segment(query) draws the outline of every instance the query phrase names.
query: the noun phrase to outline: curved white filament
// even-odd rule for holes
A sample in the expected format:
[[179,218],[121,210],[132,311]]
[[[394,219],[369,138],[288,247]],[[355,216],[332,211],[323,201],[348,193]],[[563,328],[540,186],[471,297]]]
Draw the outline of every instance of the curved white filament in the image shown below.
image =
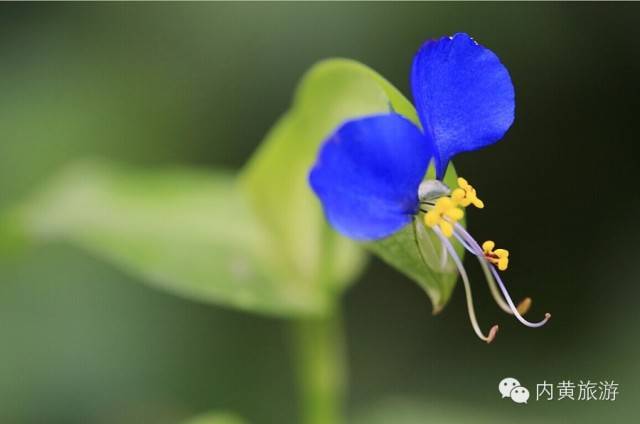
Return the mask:
[[471,288],[467,274],[459,257],[450,242],[442,233],[438,227],[434,227],[433,229],[441,241],[448,251],[456,266],[457,267],[463,281],[469,318],[473,329],[477,336],[485,342],[490,343],[495,337],[499,327],[495,324],[490,330],[487,336],[484,335],[480,328],[476,317],[474,308]]
[[[543,326],[552,316],[547,312],[543,320],[534,323],[527,320],[519,313],[518,309],[514,304],[506,288],[494,266],[487,261],[481,248],[469,233],[460,225],[456,223],[454,227],[456,235],[460,235],[467,243],[473,247],[476,252],[475,254],[480,261],[490,286],[493,281],[497,282],[507,304],[509,311],[524,325],[529,327],[536,328]],[[486,269],[488,267],[494,278],[490,278]],[[498,300],[499,296],[494,296],[497,303],[502,307],[501,302]]]

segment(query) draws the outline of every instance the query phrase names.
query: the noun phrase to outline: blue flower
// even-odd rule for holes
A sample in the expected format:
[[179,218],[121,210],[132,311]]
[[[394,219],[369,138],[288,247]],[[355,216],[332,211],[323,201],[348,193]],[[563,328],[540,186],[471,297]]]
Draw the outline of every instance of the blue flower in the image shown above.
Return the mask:
[[475,150],[498,141],[510,127],[514,118],[514,90],[508,71],[494,53],[478,44],[465,33],[425,43],[415,55],[411,77],[412,92],[422,128],[394,113],[366,117],[346,122],[326,141],[310,176],[310,184],[322,202],[328,221],[341,233],[357,240],[375,240],[392,234],[407,224],[418,209],[418,188],[432,160],[435,164],[437,177],[441,179],[451,158],[458,153]]
[[[339,232],[357,241],[372,241],[390,236],[409,224],[423,225],[434,231],[457,266],[466,288],[469,311],[474,329],[483,340],[491,341],[495,335],[495,325],[486,337],[477,326],[465,270],[449,239],[454,236],[457,241],[478,258],[493,290],[497,281],[504,298],[495,296],[500,306],[528,326],[540,326],[548,320],[548,316],[540,323],[529,323],[521,315],[531,301],[527,298],[518,308],[513,304],[496,270],[505,270],[508,263],[508,251],[494,248],[493,242],[487,242],[481,247],[458,222],[464,215],[463,209],[471,204],[481,209],[484,205],[473,188],[465,179],[459,178],[457,188],[449,188],[441,181],[452,158],[459,153],[476,150],[500,141],[514,121],[514,89],[508,71],[493,52],[477,43],[467,33],[425,42],[414,57],[411,75],[411,88],[421,127],[393,112],[359,118],[343,123],[324,143],[309,177],[310,185],[320,200],[328,221]],[[430,163],[435,165],[436,179],[424,181]]]

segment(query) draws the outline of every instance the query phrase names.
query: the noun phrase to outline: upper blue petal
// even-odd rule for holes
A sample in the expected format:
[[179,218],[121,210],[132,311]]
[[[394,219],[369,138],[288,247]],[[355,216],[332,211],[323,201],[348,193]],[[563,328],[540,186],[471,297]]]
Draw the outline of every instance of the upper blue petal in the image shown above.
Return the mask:
[[417,53],[414,59],[411,77],[412,90],[416,108],[425,132],[430,134],[436,148],[436,168],[439,178],[444,174],[448,161],[457,153],[474,150],[493,143],[501,139],[514,120],[514,90],[508,71],[493,52],[478,44],[469,35],[460,33],[456,35],[426,42]]
[[410,222],[418,207],[418,188],[426,172],[433,153],[431,142],[412,122],[397,114],[371,116],[346,122],[325,141],[309,177],[311,186],[321,201],[328,220],[334,228],[344,235],[357,240],[372,240],[385,237],[395,232]]

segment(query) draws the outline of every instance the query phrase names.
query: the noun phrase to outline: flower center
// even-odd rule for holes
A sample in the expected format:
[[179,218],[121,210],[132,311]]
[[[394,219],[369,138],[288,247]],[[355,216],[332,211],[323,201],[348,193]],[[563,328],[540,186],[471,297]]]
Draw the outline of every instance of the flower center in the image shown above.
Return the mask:
[[[487,334],[483,333],[478,324],[475,313],[469,279],[461,260],[449,239],[453,236],[465,249],[478,258],[488,283],[492,295],[497,303],[504,311],[513,315],[523,324],[529,327],[541,327],[550,319],[550,314],[545,314],[544,319],[538,322],[531,322],[522,317],[531,306],[531,299],[527,297],[516,306],[510,296],[498,272],[507,270],[509,262],[509,251],[505,249],[496,249],[494,241],[485,241],[481,247],[459,222],[464,216],[464,208],[472,205],[480,209],[484,207],[484,203],[477,196],[476,190],[463,178],[457,178],[458,187],[452,190],[438,180],[430,180],[423,182],[420,186],[418,194],[424,225],[433,230],[443,244],[443,261],[449,256],[455,263],[464,285],[469,316],[473,328],[479,338],[489,343],[495,338],[498,326],[494,325]],[[419,215],[415,215],[414,220],[414,227],[418,223]]]
[[470,205],[473,205],[478,208],[483,208],[484,204],[477,196],[475,188],[468,183],[464,178],[457,178],[458,186],[452,192],[444,191],[438,186],[440,197],[433,203],[431,194],[435,191],[436,187],[433,187],[430,191],[425,188],[427,184],[434,184],[426,181],[419,191],[419,195],[421,202],[426,208],[423,220],[425,225],[430,228],[439,227],[443,234],[449,238],[454,234],[453,225],[464,217],[464,213],[463,209]]

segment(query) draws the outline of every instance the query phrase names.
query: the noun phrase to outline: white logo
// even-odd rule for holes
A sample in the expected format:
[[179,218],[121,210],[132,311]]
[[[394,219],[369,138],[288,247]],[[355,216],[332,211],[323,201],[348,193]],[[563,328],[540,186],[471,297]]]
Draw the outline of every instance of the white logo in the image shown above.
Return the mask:
[[510,398],[516,403],[524,403],[526,404],[530,396],[529,390],[526,388],[520,385],[519,381],[515,378],[507,377],[502,380],[499,384],[499,391],[503,398]]

